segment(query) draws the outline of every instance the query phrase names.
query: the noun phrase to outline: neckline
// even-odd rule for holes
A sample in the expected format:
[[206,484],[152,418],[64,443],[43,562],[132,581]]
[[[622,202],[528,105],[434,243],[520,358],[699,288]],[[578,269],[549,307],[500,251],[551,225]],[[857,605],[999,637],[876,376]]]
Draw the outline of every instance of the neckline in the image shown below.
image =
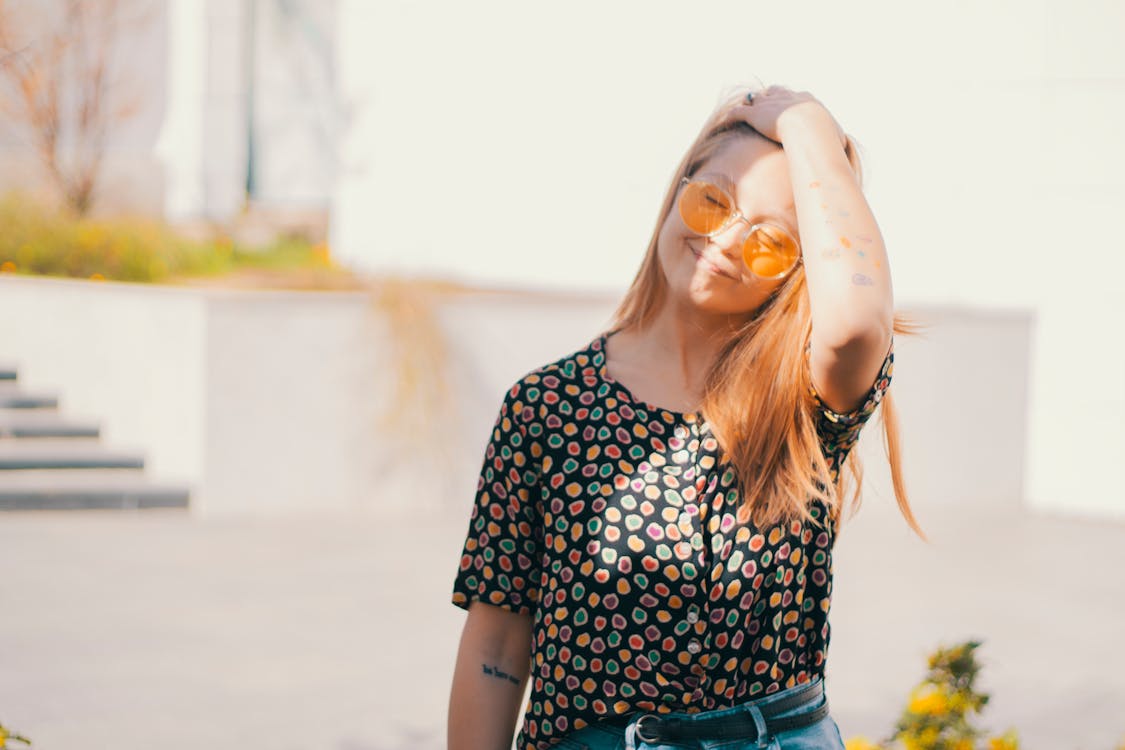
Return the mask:
[[607,343],[610,336],[618,332],[618,330],[602,331],[596,339],[601,356],[601,363],[598,369],[599,376],[603,381],[616,387],[627,399],[633,407],[647,411],[668,414],[678,418],[684,422],[693,423],[702,421],[702,411],[678,411],[647,402],[636,397],[626,385],[615,379],[608,373],[608,350]]

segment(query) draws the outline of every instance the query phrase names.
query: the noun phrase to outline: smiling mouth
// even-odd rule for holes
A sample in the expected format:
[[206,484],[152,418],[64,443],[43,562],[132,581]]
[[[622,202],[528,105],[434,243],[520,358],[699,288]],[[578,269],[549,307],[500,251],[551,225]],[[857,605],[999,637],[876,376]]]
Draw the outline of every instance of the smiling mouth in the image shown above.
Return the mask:
[[690,250],[698,262],[703,265],[705,269],[715,274],[723,276],[727,278],[736,279],[734,275],[711,262],[705,259],[701,253],[689,245]]

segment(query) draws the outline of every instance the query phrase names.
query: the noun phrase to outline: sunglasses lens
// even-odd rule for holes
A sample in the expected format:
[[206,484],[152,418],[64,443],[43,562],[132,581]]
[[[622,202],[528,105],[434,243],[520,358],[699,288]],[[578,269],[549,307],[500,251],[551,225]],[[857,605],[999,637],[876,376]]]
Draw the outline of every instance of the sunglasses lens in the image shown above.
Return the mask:
[[748,268],[756,275],[763,278],[776,278],[785,274],[794,267],[799,256],[799,248],[795,239],[787,232],[771,225],[758,225],[748,236],[743,246],[743,259]]
[[707,182],[693,181],[685,185],[681,192],[679,203],[679,211],[684,224],[693,232],[706,235],[719,231],[728,222],[732,212],[730,200],[726,193],[716,185]]

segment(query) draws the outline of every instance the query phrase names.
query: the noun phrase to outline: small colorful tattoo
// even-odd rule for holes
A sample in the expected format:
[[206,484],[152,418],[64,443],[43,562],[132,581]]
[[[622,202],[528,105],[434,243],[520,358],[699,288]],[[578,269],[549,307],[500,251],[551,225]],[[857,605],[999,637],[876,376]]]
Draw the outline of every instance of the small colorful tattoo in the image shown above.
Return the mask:
[[873,286],[874,282],[870,277],[860,273],[855,273],[852,278],[852,284],[859,286]]
[[841,236],[840,239],[841,244],[846,248],[850,248],[851,244],[847,237]]

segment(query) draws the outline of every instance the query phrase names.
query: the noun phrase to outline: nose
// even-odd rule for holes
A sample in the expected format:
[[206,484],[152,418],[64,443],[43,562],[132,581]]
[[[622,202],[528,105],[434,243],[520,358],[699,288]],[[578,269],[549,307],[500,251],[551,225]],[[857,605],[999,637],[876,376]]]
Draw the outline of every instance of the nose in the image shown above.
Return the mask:
[[741,258],[741,249],[747,229],[742,219],[736,219],[723,229],[709,237],[709,241],[723,253],[723,255],[733,260]]

